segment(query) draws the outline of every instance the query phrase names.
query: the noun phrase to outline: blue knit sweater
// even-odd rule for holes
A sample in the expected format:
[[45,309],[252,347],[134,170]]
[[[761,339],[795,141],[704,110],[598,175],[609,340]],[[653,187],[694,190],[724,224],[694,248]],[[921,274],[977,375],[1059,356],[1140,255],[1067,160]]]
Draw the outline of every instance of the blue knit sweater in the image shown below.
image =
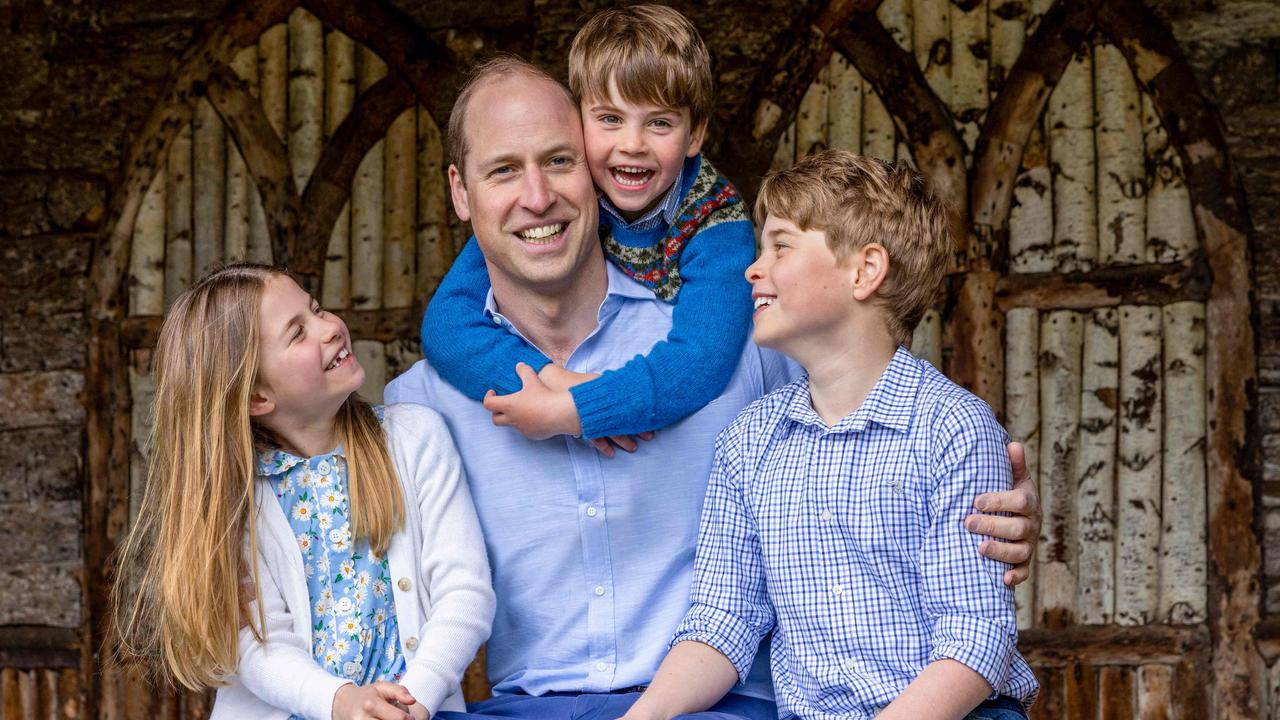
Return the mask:
[[[739,202],[695,223],[692,214],[693,203],[709,189],[709,179],[725,182],[698,156],[687,161],[682,175],[682,207],[674,225],[636,232],[618,223],[610,213],[601,212],[601,229],[607,257],[636,277],[636,257],[661,257],[666,266],[658,283],[637,278],[673,304],[673,324],[666,340],[617,369],[571,389],[585,438],[636,433],[663,428],[694,413],[721,393],[734,371],[751,323],[750,289],[743,272],[755,257],[755,237],[743,203]],[[503,395],[522,389],[513,367],[521,361],[539,371],[550,359],[519,337],[487,321],[479,311],[491,286],[482,254],[473,236],[458,256],[430,302],[422,324],[423,351],[430,363],[449,382],[472,399],[481,399],[490,387]],[[693,235],[682,243],[673,242],[682,224]]]

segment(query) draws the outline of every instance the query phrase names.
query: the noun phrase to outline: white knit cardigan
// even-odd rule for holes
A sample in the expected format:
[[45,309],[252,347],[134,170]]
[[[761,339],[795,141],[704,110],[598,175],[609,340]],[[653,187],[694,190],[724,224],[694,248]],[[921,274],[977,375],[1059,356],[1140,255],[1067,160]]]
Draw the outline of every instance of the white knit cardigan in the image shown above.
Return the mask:
[[[420,405],[398,404],[386,407],[385,424],[389,451],[403,490],[406,506],[404,526],[392,536],[388,556],[401,649],[407,664],[401,683],[433,715],[439,710],[465,710],[459,684],[463,673],[490,632],[495,603],[481,532],[458,455],[444,421],[436,412]],[[257,485],[259,588],[266,614],[266,644],[257,642],[248,628],[239,630],[239,668],[218,691],[210,720],[287,719],[292,713],[313,720],[330,720],[334,693],[348,681],[329,674],[312,659],[310,603],[301,555],[288,521],[265,477]]]

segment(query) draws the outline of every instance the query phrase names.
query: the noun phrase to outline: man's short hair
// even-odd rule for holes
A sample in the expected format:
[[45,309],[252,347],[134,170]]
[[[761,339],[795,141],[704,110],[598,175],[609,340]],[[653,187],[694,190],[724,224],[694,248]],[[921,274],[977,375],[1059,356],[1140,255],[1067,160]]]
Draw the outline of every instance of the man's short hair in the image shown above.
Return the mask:
[[465,157],[470,149],[465,131],[469,103],[479,88],[492,81],[518,75],[537,80],[545,80],[560,89],[570,104],[576,108],[577,103],[564,85],[545,71],[514,54],[502,53],[478,63],[471,68],[452,107],[447,128],[446,151],[450,161],[456,165],[460,174],[464,174]]
[[614,81],[622,99],[635,103],[646,103],[674,109],[689,108],[692,125],[695,129],[710,117],[713,100],[713,84],[708,50],[693,24],[676,10],[663,6],[646,4],[602,11],[591,17],[574,38],[569,55],[569,85],[578,100],[607,99],[610,79]]
[[875,242],[885,246],[890,259],[890,271],[876,294],[887,311],[889,331],[899,343],[909,344],[915,326],[938,295],[953,247],[946,206],[929,190],[924,176],[908,168],[841,150],[826,150],[799,160],[793,167],[768,174],[764,179],[755,204],[756,222],[761,225],[770,214],[790,221],[802,230],[823,230],[831,250],[841,262],[866,245]]

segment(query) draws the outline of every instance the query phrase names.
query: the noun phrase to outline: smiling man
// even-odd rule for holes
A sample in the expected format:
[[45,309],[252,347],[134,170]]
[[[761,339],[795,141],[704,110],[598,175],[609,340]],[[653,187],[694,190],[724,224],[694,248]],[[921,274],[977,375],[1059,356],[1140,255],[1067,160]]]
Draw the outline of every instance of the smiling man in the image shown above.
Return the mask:
[[[496,427],[488,410],[447,383],[423,360],[387,386],[386,401],[426,403],[444,415],[462,455],[487,544],[498,605],[486,661],[496,697],[471,708],[479,716],[558,718],[622,715],[652,678],[676,626],[687,609],[697,530],[717,434],[748,404],[794,377],[796,370],[779,355],[747,343],[727,388],[710,405],[664,430],[637,452],[605,458],[586,440],[565,436],[530,441],[512,428]],[[667,337],[673,307],[605,260],[599,243],[597,198],[586,162],[578,108],[563,86],[538,69],[507,56],[479,66],[460,94],[450,120],[450,182],[455,211],[472,225],[493,286],[484,304],[473,311],[535,346],[555,362],[578,372],[599,372],[619,366]],[[776,718],[766,652],[761,652],[748,676],[705,717]],[[1022,542],[998,546],[1017,562],[1030,557],[1038,523],[1031,519],[993,518],[996,533]],[[1019,489],[995,495],[994,509],[1036,508],[1034,493],[1024,481]],[[724,302],[751,303],[747,291]]]

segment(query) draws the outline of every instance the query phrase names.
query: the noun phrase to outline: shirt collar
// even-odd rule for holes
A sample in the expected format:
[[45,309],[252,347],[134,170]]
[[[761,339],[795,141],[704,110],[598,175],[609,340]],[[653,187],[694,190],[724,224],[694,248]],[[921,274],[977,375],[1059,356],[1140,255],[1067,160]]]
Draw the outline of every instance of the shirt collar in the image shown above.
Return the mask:
[[[606,260],[607,284],[606,295],[600,310],[599,317],[603,317],[606,309],[616,304],[617,300],[625,299],[646,300],[655,300],[656,296],[648,287],[635,281],[613,263]],[[486,318],[490,318],[497,326],[512,328],[511,323],[499,311],[491,285],[486,295],[483,311]]]
[[[834,431],[861,432],[870,423],[875,423],[903,433],[909,430],[914,413],[917,393],[923,373],[918,360],[904,346],[899,346],[882,375],[857,410],[843,418],[830,428]],[[788,418],[800,424],[825,426],[825,423],[813,408],[807,376],[793,385],[792,395],[788,400],[785,411]]]
[[276,447],[267,447],[259,450],[257,458],[257,472],[259,476],[268,477],[284,474],[300,463],[327,458],[338,457],[345,457],[345,450],[341,444],[334,451],[308,458],[298,456]]
[[689,170],[690,162],[686,159],[678,175],[659,204],[639,218],[629,223],[603,192],[600,196],[600,207],[614,218],[618,226],[630,230],[651,230],[660,225],[669,226],[675,222],[679,209],[686,175]]

